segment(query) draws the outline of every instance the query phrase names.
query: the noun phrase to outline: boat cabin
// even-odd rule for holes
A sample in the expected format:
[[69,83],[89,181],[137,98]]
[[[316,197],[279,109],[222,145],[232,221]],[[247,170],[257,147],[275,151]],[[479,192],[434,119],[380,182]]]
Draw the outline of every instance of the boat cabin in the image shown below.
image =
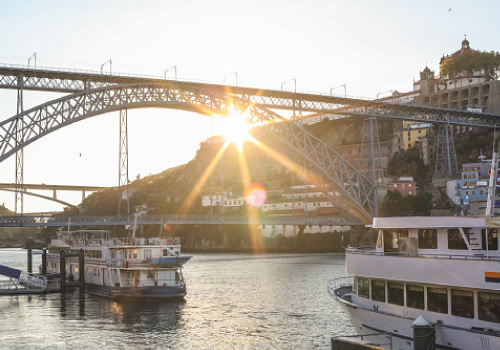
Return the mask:
[[385,254],[435,254],[489,256],[500,256],[498,244],[498,237],[499,227],[486,227],[486,218],[444,217],[397,217],[395,218],[375,218],[372,227],[378,231],[378,235],[375,252]]

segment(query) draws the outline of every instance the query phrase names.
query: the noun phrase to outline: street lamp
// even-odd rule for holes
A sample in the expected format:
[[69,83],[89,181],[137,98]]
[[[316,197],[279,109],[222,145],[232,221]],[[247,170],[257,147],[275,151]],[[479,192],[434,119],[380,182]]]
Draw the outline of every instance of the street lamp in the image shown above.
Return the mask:
[[296,78],[291,78],[293,79],[290,79],[281,83],[281,91],[283,91],[283,85],[285,84],[293,81],[294,83],[294,90],[295,94],[297,92],[296,85]]
[[344,88],[344,96],[346,99],[346,84],[342,84],[331,88],[330,91],[330,95],[333,96],[333,93],[332,95],[333,90],[337,88],[342,87]]
[[238,72],[234,72],[232,73],[227,75],[223,77],[223,85],[226,85],[225,81],[227,80],[225,79],[233,75],[235,76],[235,86],[238,86]]
[[103,74],[103,70],[105,65],[108,63],[109,63],[110,74],[111,76],[112,70],[112,60],[110,59],[108,60],[101,65],[101,74]]
[[[284,84],[288,83],[293,81],[294,83],[294,92],[296,95],[297,89],[296,90],[297,83],[296,78],[291,78],[293,79],[290,79],[281,83],[281,91],[283,91],[283,88]],[[293,103],[293,114],[292,118],[295,118],[296,103],[296,99],[294,96]]]
[[167,72],[172,69],[174,70],[174,76],[175,78],[173,79],[177,80],[177,66],[175,65],[171,67],[170,67],[164,71],[164,76],[166,80],[167,78]]
[[33,57],[34,61],[34,67],[36,70],[36,53],[37,52],[33,53],[33,55],[29,57],[28,62],[28,67],[30,66],[30,62]]
[[389,90],[385,91],[382,92],[378,93],[377,94],[377,99],[378,99],[380,95],[387,93],[391,93],[391,94],[395,91],[393,90]]

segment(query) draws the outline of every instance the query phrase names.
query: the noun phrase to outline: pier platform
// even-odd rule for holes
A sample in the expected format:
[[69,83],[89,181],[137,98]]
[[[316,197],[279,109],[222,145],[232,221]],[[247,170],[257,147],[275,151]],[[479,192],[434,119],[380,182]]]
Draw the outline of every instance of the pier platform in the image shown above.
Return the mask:
[[42,293],[60,292],[60,285],[58,281],[49,281],[46,277],[39,274],[31,273],[16,269],[6,266],[0,265],[0,275],[7,277],[9,280],[0,280],[0,296],[7,295],[44,294]]

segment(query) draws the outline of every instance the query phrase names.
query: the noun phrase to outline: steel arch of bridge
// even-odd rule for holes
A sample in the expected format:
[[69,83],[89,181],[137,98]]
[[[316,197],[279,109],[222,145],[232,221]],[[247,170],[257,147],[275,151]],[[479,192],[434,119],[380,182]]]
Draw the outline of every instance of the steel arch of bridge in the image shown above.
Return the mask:
[[[359,209],[362,217],[367,220],[377,215],[377,205],[374,185],[358,170],[325,144],[307,132],[296,123],[286,121],[279,115],[262,107],[253,105],[249,101],[241,100],[232,96],[229,92],[221,93],[199,87],[188,86],[172,82],[167,84],[148,83],[107,86],[102,88],[84,91],[62,97],[25,111],[0,123],[0,163],[17,151],[44,136],[62,127],[90,117],[122,109],[153,107],[187,110],[211,116],[225,112],[233,105],[243,109],[247,109],[253,122],[282,121],[272,126],[276,135],[282,140],[287,142],[292,148],[320,170],[340,191],[345,199],[352,201]],[[24,138],[21,143],[16,142],[16,125],[22,125]],[[339,198],[334,198],[331,203],[338,204]]]
[[[44,195],[24,190],[23,193],[24,195],[28,195],[46,200],[52,201],[69,207],[77,207],[77,206],[68,202],[59,199]],[[13,189],[0,188],[0,191],[13,192],[17,192],[15,191],[17,190]]]

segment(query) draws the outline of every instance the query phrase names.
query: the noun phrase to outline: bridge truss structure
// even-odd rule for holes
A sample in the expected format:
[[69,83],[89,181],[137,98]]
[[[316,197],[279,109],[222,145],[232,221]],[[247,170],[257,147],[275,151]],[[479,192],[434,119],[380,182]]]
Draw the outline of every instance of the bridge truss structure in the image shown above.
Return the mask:
[[17,115],[0,122],[0,162],[42,137],[65,126],[90,117],[114,111],[150,107],[180,109],[212,116],[227,113],[233,106],[247,111],[252,122],[259,124],[269,124],[275,135],[291,147],[339,190],[343,198],[332,198],[332,203],[347,202],[359,213],[358,220],[368,222],[377,214],[377,201],[374,183],[328,146],[302,128],[300,121],[283,117],[277,112],[284,110],[314,115],[331,114],[341,117],[387,118],[418,121],[436,124],[477,126],[494,128],[500,121],[500,116],[494,115],[421,106],[399,105],[367,100],[308,93],[281,91],[153,78],[56,70],[3,66],[0,70],[0,88],[61,92],[69,94],[25,111],[21,110]]

